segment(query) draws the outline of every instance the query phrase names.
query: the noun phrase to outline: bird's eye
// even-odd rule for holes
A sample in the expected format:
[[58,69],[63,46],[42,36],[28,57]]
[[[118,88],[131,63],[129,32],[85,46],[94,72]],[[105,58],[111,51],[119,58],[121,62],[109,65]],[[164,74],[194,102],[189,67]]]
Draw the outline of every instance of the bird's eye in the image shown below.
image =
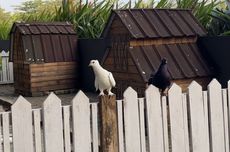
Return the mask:
[[94,61],[91,63],[96,63]]

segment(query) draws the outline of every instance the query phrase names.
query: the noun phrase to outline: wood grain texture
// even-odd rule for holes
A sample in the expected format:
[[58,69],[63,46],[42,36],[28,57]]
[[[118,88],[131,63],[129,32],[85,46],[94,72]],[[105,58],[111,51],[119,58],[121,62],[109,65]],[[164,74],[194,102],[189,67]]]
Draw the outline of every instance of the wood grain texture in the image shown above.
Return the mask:
[[163,96],[162,99],[162,112],[163,122],[164,138],[164,148],[165,152],[169,152],[169,137],[168,124],[169,120],[168,115],[167,100],[166,96]]
[[71,134],[70,129],[70,106],[63,106],[62,111],[63,109],[63,117],[64,129],[63,127],[64,131],[64,146],[65,152],[71,152],[71,142],[70,137],[71,139],[70,134]]
[[125,149],[124,144],[124,130],[123,115],[123,101],[121,100],[117,100],[117,109],[118,125],[118,136],[119,148],[119,152],[123,152],[125,151],[124,147]]
[[192,147],[193,151],[200,152],[209,152],[209,145],[207,145],[206,140],[206,130],[209,128],[206,128],[205,121],[205,116],[203,100],[202,88],[201,87],[197,82],[193,81],[190,85],[188,89],[189,104],[190,120],[191,128]]
[[170,124],[171,134],[171,138],[172,152],[186,152],[185,134],[184,119],[183,112],[184,114],[182,99],[182,91],[180,87],[174,83],[170,89],[168,93],[169,103]]
[[41,110],[39,109],[35,109],[37,110],[33,110],[33,121],[34,127],[33,125],[34,129],[34,135],[35,141],[34,139],[35,144],[34,142],[35,147],[33,148],[35,148],[35,152],[42,152],[43,149],[42,149],[41,130]]
[[210,135],[211,139],[210,140],[211,144],[211,148],[212,152],[216,152],[225,151],[224,126],[224,119],[223,106],[222,97],[221,86],[217,80],[215,79],[214,78],[208,86],[208,91],[209,109],[210,128]]
[[99,138],[99,134],[98,123],[98,103],[92,103],[91,106],[92,118],[91,116],[92,120],[92,138],[93,148],[93,152],[99,152],[99,140],[98,142]]
[[229,124],[228,111],[227,96],[227,91],[226,89],[222,89],[222,98],[223,104],[224,120],[224,127],[225,143],[225,149],[226,151],[224,152],[229,152],[230,148],[229,150],[229,134],[230,136],[229,131]]
[[144,109],[145,111],[144,106],[145,102],[144,104],[144,98],[139,98],[139,103],[138,101],[139,105],[139,112],[140,126],[140,130],[141,146],[141,152],[146,152],[146,140],[145,125],[145,116]]
[[73,152],[91,152],[91,141],[90,122],[90,109],[89,100],[87,96],[81,91],[79,91],[72,101],[72,109],[73,127]]
[[[17,100],[12,106],[11,108],[12,112],[12,120],[13,138],[13,142],[14,152],[30,152],[34,151],[33,143],[32,124],[32,113],[31,104],[27,101],[21,96],[17,99]],[[23,136],[23,141],[22,139]]]
[[125,143],[126,152],[140,152],[141,150],[140,132],[139,123],[139,116],[138,103],[137,94],[130,86],[124,93],[124,121],[125,139]]
[[64,152],[63,137],[63,130],[62,115],[61,100],[53,93],[51,93],[47,98],[43,104],[43,113],[44,131],[44,136],[45,142],[44,140],[45,151],[48,152]]
[[147,120],[148,138],[149,146],[149,150],[159,152],[164,151],[164,137],[163,122],[162,113],[161,100],[160,96],[159,89],[151,85],[150,85],[146,91],[146,102]]
[[100,96],[99,107],[99,114],[101,118],[101,125],[100,123],[101,129],[101,134],[100,132],[101,138],[100,136],[101,142],[101,147],[103,152],[118,152],[118,140],[117,115],[117,109],[116,100],[116,96]]
[[4,113],[2,114],[2,118],[3,134],[3,151],[6,152],[10,152],[11,150],[10,144],[10,140],[9,125],[9,112]]

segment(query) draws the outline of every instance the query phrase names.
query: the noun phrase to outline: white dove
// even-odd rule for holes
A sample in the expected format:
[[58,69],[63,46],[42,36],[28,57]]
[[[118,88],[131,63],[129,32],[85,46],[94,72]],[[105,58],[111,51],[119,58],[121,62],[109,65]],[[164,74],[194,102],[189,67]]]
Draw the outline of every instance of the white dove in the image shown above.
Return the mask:
[[110,72],[105,69],[99,64],[98,60],[91,60],[89,64],[93,69],[95,76],[95,87],[97,92],[98,88],[100,90],[100,94],[98,95],[104,95],[104,90],[105,90],[109,93],[107,94],[111,96],[114,94],[111,91],[112,87],[115,87],[116,83],[114,78],[111,72]]

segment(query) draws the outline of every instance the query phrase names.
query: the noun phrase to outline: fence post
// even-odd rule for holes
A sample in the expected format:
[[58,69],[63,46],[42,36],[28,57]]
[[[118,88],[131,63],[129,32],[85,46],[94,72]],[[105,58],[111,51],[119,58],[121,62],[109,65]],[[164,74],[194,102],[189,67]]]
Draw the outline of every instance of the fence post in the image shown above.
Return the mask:
[[100,127],[101,125],[100,136],[101,146],[102,152],[118,152],[118,130],[117,125],[118,127],[117,120],[117,109],[116,100],[116,96],[102,96],[100,97],[99,108],[99,115],[101,118]]
[[7,66],[8,68],[7,63],[8,65],[7,59],[9,55],[9,53],[4,51],[4,49],[1,53],[2,61],[2,65],[3,79],[2,79],[5,83],[7,80]]

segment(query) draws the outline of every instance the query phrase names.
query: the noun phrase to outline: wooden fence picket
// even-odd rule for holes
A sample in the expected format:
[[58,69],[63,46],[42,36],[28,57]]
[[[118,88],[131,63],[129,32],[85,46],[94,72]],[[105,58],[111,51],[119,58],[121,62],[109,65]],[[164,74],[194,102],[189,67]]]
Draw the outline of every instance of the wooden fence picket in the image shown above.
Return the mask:
[[14,152],[30,152],[34,151],[33,143],[32,118],[32,113],[31,104],[25,99],[21,96],[17,99],[17,100],[12,106],[11,108],[12,112],[12,120],[13,138],[13,144]]
[[91,152],[91,143],[90,124],[90,109],[89,100],[87,96],[81,91],[79,91],[72,101],[72,109],[73,127],[73,151],[76,152]]
[[42,144],[41,129],[41,109],[35,109],[37,110],[33,110],[33,120],[34,130],[35,144],[34,142],[35,147],[33,148],[35,148],[35,152],[42,152]]
[[210,126],[210,133],[211,151],[214,152],[224,152],[225,150],[225,144],[224,133],[225,135],[224,128],[224,124],[223,119],[224,121],[222,95],[221,86],[217,80],[215,79],[213,80],[212,80],[208,86],[208,97],[209,103],[208,101],[209,106],[209,110]]
[[[123,100],[116,100],[115,96],[103,96],[99,103],[89,103],[89,98],[80,90],[73,99],[70,106],[61,106],[61,100],[52,92],[44,102],[42,109],[31,109],[31,104],[21,96],[17,100],[11,108],[13,111],[0,113],[0,135],[2,142],[0,145],[0,152],[98,152],[101,150],[104,152],[197,152],[230,152],[229,141],[230,129],[230,80],[227,89],[222,89],[220,84],[214,79],[208,86],[208,91],[203,91],[200,85],[194,81],[188,86],[188,92],[183,93],[179,85],[173,84],[168,92],[168,96],[161,96],[159,91],[155,86],[150,86],[145,92],[145,98],[137,98],[137,92],[130,87],[125,91]],[[113,139],[111,135],[115,135]]]
[[204,107],[203,105],[204,110],[204,114],[205,124],[205,128],[207,128],[205,132],[205,138],[206,136],[205,145],[209,145],[208,149],[209,149],[210,152],[210,148],[211,144],[210,146],[209,130],[209,123],[208,108],[208,95],[207,91],[203,91],[203,101]]
[[0,70],[0,84],[1,84],[13,83],[14,79],[13,81],[13,63],[11,62],[9,62],[9,52],[7,52],[4,50],[1,51],[3,52],[0,52],[2,68]]
[[44,102],[43,105],[43,113],[44,131],[44,144],[45,152],[64,152],[63,139],[63,132],[62,113],[61,100],[53,93],[51,93]]
[[63,120],[64,126],[63,124],[64,128],[64,146],[65,152],[71,152],[71,142],[70,138],[71,140],[70,133],[71,133],[70,130],[70,106],[63,106]]
[[118,125],[118,136],[119,148],[119,152],[123,152],[125,151],[124,148],[124,131],[123,116],[123,109],[122,100],[117,100],[117,109]]
[[182,101],[183,113],[184,129],[185,130],[184,135],[185,151],[185,152],[189,152],[190,151],[189,140],[189,133],[188,120],[189,122],[188,118],[188,114],[187,101],[187,94],[183,93],[182,96]]
[[167,100],[166,96],[163,96],[162,99],[162,112],[163,122],[164,138],[164,152],[169,152],[169,143],[168,128],[168,119],[169,121],[168,115]]
[[2,118],[3,134],[3,151],[5,152],[9,152],[11,151],[10,140],[10,130],[9,125],[10,127],[9,122],[10,124],[9,119],[10,113],[8,112],[4,112],[6,113],[2,113]]
[[141,147],[141,152],[146,152],[146,141],[145,126],[144,111],[144,98],[139,98],[139,103],[138,101],[139,105],[139,113],[140,127],[140,131]]
[[98,130],[98,105],[97,103],[93,103],[91,104],[92,114],[92,134],[93,148],[93,152],[98,152],[99,150],[98,146],[99,144],[98,137],[99,139]]
[[184,125],[184,118],[183,114],[184,112],[182,100],[182,91],[180,87],[178,85],[174,84],[173,84],[170,89],[168,93],[169,103],[170,124],[171,130],[171,144],[172,152],[187,152],[186,149],[187,151],[186,145],[189,145],[189,143],[184,143],[186,142],[185,137],[185,135],[188,133],[184,133],[189,131],[184,128],[186,128]]
[[141,144],[140,137],[139,118],[138,102],[137,95],[136,91],[129,87],[124,93],[124,120],[125,138],[125,151],[128,152],[140,152],[141,150],[141,149],[140,142]]
[[[148,140],[149,150],[151,152],[163,152],[164,150],[164,136],[163,121],[161,103],[161,99],[159,91],[159,89],[154,86],[150,85],[152,86],[149,86],[145,93],[146,99],[146,107],[147,115],[146,113],[147,119],[146,118],[147,122]],[[166,126],[168,125],[166,124],[165,124]]]
[[227,91],[226,89],[222,89],[222,98],[223,104],[224,120],[224,130],[225,134],[224,132],[225,138],[225,149],[226,151],[224,152],[229,152],[229,125],[228,116],[228,112],[227,97]]
[[194,152],[209,152],[209,145],[207,145],[206,140],[206,130],[209,128],[206,128],[205,121],[205,116],[203,100],[202,88],[197,82],[193,81],[189,86],[188,89],[189,105],[190,121],[191,127],[190,127],[192,143],[191,145]]
[[9,53],[4,51],[4,49],[1,53],[2,59],[2,65],[3,79],[2,78],[3,82],[6,82],[7,80],[7,70],[8,70],[7,66],[8,62],[7,63],[7,58],[9,55]]

